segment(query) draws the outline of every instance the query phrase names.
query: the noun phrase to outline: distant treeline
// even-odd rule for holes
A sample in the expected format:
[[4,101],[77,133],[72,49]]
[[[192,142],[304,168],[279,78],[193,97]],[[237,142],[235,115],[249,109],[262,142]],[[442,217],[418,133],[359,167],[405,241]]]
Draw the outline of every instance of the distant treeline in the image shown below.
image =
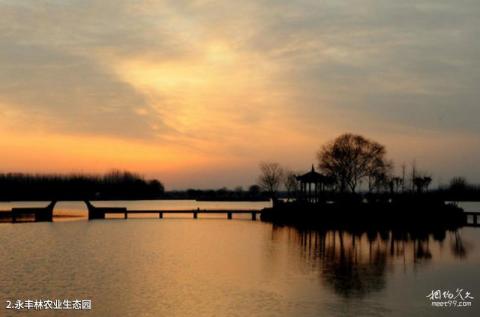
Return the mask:
[[6,173],[0,174],[0,200],[83,200],[87,199],[91,200],[98,199],[149,199],[162,198],[164,194],[164,186],[159,180],[146,180],[141,175],[125,171],[115,171],[117,170],[101,175],[71,174],[64,175],[48,174],[36,174]]
[[227,188],[213,189],[204,190],[196,189],[190,189],[183,191],[170,191],[165,193],[165,198],[170,199],[190,199],[202,201],[262,201],[269,200],[268,195],[261,191],[260,187],[256,185],[252,185],[246,191],[242,187],[238,187],[232,190]]
[[461,177],[456,177],[451,180],[449,185],[440,186],[434,193],[440,196],[445,198],[445,200],[456,201],[480,201],[480,185],[472,184],[468,183],[465,178]]
[[[203,201],[265,201],[270,200],[269,194],[256,185],[252,185],[247,190],[240,187],[233,189],[226,188],[214,189],[193,189],[168,191],[164,193],[162,199],[187,199]],[[460,187],[453,185],[445,185],[420,193],[426,198],[437,198],[446,201],[480,201],[480,185],[468,185]],[[415,191],[395,192],[393,193],[389,191],[376,192],[360,191],[353,197],[348,193],[341,193],[333,191],[327,191],[322,194],[323,199],[334,201],[339,199],[358,198],[374,199],[378,197],[388,198],[392,196],[410,198],[415,197],[418,199],[418,193]],[[276,195],[277,198],[287,200],[295,198],[296,192],[278,191]]]

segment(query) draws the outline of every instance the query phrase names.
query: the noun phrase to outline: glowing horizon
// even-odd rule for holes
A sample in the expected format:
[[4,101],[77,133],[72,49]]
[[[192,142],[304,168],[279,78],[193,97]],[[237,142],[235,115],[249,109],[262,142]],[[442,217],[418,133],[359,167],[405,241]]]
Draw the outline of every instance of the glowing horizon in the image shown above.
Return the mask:
[[385,145],[389,156],[398,166],[415,160],[418,167],[433,174],[435,183],[446,182],[453,176],[466,176],[470,182],[480,182],[480,129],[477,122],[480,115],[478,82],[479,72],[478,52],[480,47],[474,35],[479,26],[480,7],[467,1],[461,4],[447,1],[420,1],[416,3],[328,1],[271,1],[232,3],[209,1],[96,1],[0,2],[2,20],[0,31],[0,124],[2,155],[0,159],[0,172],[103,172],[113,169],[125,169],[161,180],[168,189],[195,187],[206,188],[245,186],[255,183],[259,161],[277,161],[294,170],[307,170],[315,160],[315,154],[322,144],[345,132],[362,134]]

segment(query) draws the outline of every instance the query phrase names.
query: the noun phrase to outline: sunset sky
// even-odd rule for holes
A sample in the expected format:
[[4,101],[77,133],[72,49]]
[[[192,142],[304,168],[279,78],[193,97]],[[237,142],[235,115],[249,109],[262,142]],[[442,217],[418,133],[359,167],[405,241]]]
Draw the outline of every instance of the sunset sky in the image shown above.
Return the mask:
[[277,161],[294,170],[304,170],[310,167],[320,146],[343,132],[359,133],[383,143],[397,166],[415,160],[418,168],[432,173],[436,184],[448,181],[451,176],[464,175],[470,182],[480,182],[480,4],[478,0],[328,0],[296,1],[292,0],[194,1],[61,0],[51,1],[0,0],[0,171],[47,172],[103,172],[113,168],[130,170],[162,180],[168,189],[193,187],[208,188],[247,186],[255,182],[260,160]]

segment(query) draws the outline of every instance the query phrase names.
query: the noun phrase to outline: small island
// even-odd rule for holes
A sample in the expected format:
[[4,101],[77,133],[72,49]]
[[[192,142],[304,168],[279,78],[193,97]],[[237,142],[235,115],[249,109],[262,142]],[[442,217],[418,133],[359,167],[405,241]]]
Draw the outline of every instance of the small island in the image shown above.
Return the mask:
[[[312,166],[310,171],[302,174],[286,171],[277,163],[262,163],[259,184],[272,197],[273,207],[264,210],[261,215],[261,220],[284,224],[298,224],[311,226],[348,227],[357,226],[425,228],[435,227],[456,228],[467,224],[478,225],[477,214],[464,212],[454,201],[474,192],[478,195],[478,191],[470,190],[462,179],[458,178],[452,180],[450,187],[428,190],[432,180],[430,173],[419,171],[413,163],[408,175],[404,164],[401,169],[402,175],[398,176],[393,173],[394,163],[386,158],[386,150],[384,146],[363,136],[345,133],[321,148],[317,155],[319,172]],[[279,189],[283,182],[285,189],[284,195],[279,194]],[[459,190],[459,184],[463,182],[463,190]],[[473,222],[467,222],[469,216],[473,217]]]

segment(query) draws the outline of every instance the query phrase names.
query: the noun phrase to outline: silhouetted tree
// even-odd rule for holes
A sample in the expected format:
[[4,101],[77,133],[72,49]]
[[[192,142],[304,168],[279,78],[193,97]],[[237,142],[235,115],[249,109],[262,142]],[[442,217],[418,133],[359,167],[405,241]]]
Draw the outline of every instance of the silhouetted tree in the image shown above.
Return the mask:
[[455,177],[453,178],[452,178],[449,185],[449,189],[456,192],[460,192],[464,191],[468,188],[468,184],[466,179],[463,177]]
[[253,184],[255,185],[251,185],[248,190],[249,196],[254,197],[256,197],[260,195],[261,188],[260,187],[260,186]]
[[217,190],[216,191],[217,196],[221,197],[225,197],[227,195],[228,191],[229,190],[225,187],[223,187]]
[[148,181],[148,186],[152,189],[150,190],[156,191],[160,193],[164,193],[165,189],[164,186],[160,181],[156,180],[152,180]]
[[381,163],[376,166],[372,166],[372,169],[368,173],[367,177],[368,181],[368,191],[371,192],[375,190],[380,191],[380,190],[388,188],[392,179],[391,172],[393,164],[387,161],[385,163]]
[[455,231],[454,240],[451,245],[451,248],[453,253],[455,257],[460,258],[465,258],[467,255],[467,249],[465,245],[459,232],[457,231]]
[[323,146],[317,155],[319,162],[319,168],[325,173],[335,179],[338,189],[342,192],[349,190],[353,193],[362,179],[367,178],[378,181],[384,178],[391,165],[386,159],[386,151],[384,146],[376,142],[367,139],[360,135],[356,135],[348,133],[338,137],[333,141]]
[[449,186],[442,189],[444,190],[451,200],[459,201],[463,200],[478,201],[480,198],[480,184],[472,184],[467,181],[464,177],[455,177],[450,180]]
[[402,177],[398,177],[394,176],[396,177],[391,177],[390,180],[389,184],[390,186],[390,192],[393,193],[397,193],[404,189],[404,180]]
[[263,162],[259,164],[261,173],[258,180],[258,184],[263,191],[271,198],[274,200],[276,199],[279,188],[280,188],[284,173],[283,169],[279,163],[273,162]]
[[417,193],[421,193],[425,191],[427,191],[429,186],[432,181],[432,179],[431,177],[427,175],[422,175],[424,176],[418,176],[414,177],[412,181],[415,189]]
[[287,192],[287,198],[290,200],[294,196],[298,189],[298,182],[296,178],[296,174],[292,171],[288,170],[289,171],[285,171],[284,176],[283,183],[285,188]]

